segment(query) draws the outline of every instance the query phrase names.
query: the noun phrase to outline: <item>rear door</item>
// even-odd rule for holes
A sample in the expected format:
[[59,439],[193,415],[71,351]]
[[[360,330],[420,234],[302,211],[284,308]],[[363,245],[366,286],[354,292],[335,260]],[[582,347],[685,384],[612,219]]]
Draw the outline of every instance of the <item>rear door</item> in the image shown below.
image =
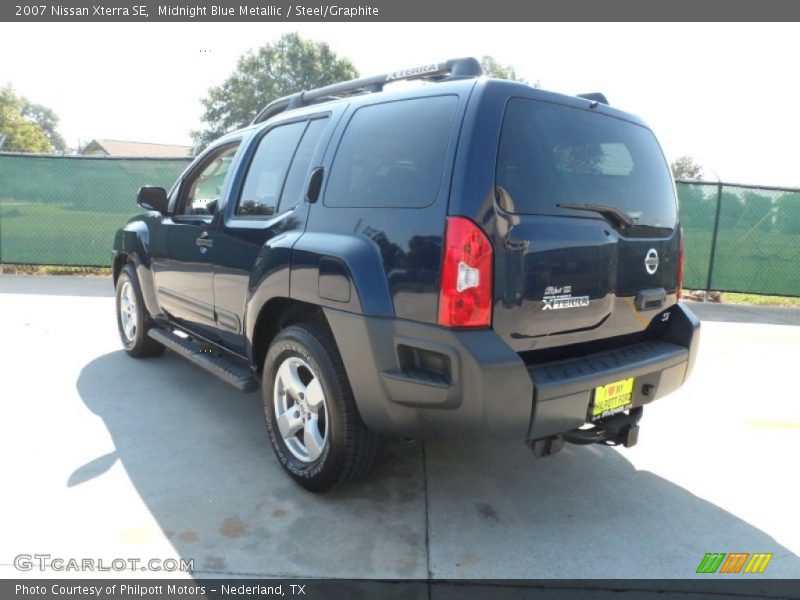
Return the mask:
[[250,297],[254,280],[260,284],[265,279],[284,282],[287,288],[281,293],[288,295],[288,273],[293,235],[298,235],[305,227],[309,207],[303,200],[311,167],[319,162],[321,142],[330,122],[329,114],[320,114],[274,125],[253,140],[243,160],[243,178],[235,184],[219,230],[216,234],[219,250],[214,259],[214,285],[215,307],[219,332],[225,346],[243,356],[246,352],[246,341],[244,335],[246,303]]
[[506,105],[497,156],[495,195],[496,214],[494,326],[519,352],[640,332],[665,308],[675,302],[680,235],[674,187],[668,167],[652,131],[641,125],[594,110],[527,98],[511,98]]

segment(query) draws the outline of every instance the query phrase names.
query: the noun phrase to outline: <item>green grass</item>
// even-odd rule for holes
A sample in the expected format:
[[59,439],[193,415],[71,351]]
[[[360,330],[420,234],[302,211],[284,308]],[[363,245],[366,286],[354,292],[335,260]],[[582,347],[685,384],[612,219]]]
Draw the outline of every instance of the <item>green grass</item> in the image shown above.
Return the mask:
[[111,276],[113,270],[109,267],[60,266],[62,265],[28,265],[6,264],[0,264],[0,268],[3,274],[44,275],[73,275]]
[[764,306],[772,306],[795,307],[800,308],[800,298],[779,296],[749,294],[726,292],[721,296],[724,303],[741,304]]

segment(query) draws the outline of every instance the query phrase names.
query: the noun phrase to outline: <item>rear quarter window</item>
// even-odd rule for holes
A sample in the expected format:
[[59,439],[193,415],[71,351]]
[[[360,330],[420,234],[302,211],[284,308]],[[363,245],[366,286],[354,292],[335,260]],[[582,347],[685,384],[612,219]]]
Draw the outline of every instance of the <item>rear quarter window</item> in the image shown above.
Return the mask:
[[596,204],[613,206],[627,213],[639,229],[672,230],[677,222],[677,207],[671,175],[654,135],[645,127],[617,118],[590,111],[532,99],[512,98],[506,108],[498,151],[496,180],[508,212],[536,214],[577,214],[569,209],[560,208],[558,204]]
[[335,207],[398,207],[419,208],[432,204],[439,195],[446,157],[459,97],[447,95],[396,101],[362,107],[355,112],[349,122],[339,145],[332,167],[324,198],[324,205]]

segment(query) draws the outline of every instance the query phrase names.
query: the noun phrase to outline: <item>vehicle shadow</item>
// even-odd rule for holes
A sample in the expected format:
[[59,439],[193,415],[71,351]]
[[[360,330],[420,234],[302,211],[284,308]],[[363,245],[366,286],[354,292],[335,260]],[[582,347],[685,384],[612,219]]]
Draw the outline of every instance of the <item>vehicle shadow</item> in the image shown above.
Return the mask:
[[260,393],[242,394],[170,351],[155,359],[135,360],[120,350],[99,357],[82,368],[76,386],[85,405],[105,422],[116,450],[75,468],[66,483],[75,487],[102,475],[119,459],[138,493],[181,558],[194,560],[195,575],[354,577],[424,577],[427,573],[425,563],[424,482],[419,444],[391,444],[375,475],[364,485],[325,495],[307,493],[285,475],[275,458],[266,435]]
[[[64,484],[74,487],[101,476],[119,459],[141,498],[181,558],[194,560],[195,576],[266,576],[424,578],[431,572],[436,577],[689,577],[706,551],[773,551],[772,573],[800,573],[800,560],[762,531],[655,474],[638,471],[616,451],[605,448],[571,448],[550,460],[534,460],[523,444],[483,442],[442,441],[426,445],[428,489],[422,444],[391,442],[371,479],[325,495],[309,494],[288,478],[277,464],[266,437],[260,394],[242,394],[169,351],[158,359],[136,360],[119,351],[98,357],[83,368],[76,385],[84,404],[104,421],[116,450],[76,467]],[[674,570],[684,562],[687,570]]]

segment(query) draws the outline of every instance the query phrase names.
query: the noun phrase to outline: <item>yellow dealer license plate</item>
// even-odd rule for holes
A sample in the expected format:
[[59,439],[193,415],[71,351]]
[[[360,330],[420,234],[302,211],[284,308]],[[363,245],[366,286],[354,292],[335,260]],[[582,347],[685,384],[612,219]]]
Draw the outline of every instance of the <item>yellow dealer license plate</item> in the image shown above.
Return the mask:
[[595,388],[594,401],[591,412],[591,419],[594,420],[609,416],[625,410],[632,404],[632,395],[634,378],[628,378],[628,379],[601,386]]

